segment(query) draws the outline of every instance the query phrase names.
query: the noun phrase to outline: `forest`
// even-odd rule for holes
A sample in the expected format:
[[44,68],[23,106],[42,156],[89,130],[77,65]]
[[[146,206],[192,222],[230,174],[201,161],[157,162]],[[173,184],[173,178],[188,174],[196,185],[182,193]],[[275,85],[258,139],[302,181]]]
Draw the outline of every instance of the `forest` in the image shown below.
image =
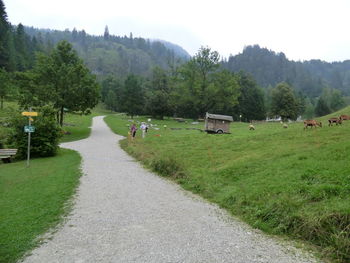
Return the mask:
[[[0,90],[1,104],[5,99],[18,100],[29,92],[20,87],[26,86],[20,73],[30,74],[35,71],[41,54],[49,56],[62,41],[67,41],[99,84],[100,88],[100,98],[111,110],[127,112],[131,115],[146,114],[159,118],[170,116],[201,118],[208,111],[220,114],[232,115],[236,120],[240,118],[245,121],[262,120],[268,117],[281,116],[285,119],[295,119],[299,116],[310,118],[327,114],[337,110],[349,104],[350,61],[329,63],[318,60],[290,62],[283,53],[277,53],[257,45],[245,47],[242,53],[225,59],[210,48],[203,46],[192,57],[181,47],[165,41],[145,39],[140,37],[133,37],[132,33],[128,36],[117,36],[110,34],[107,25],[99,36],[88,35],[84,30],[67,30],[40,29],[21,25],[12,25],[8,20],[4,4],[1,0],[0,51],[0,77],[3,81]],[[287,113],[282,105],[276,106],[282,95],[281,86],[288,89],[283,93],[289,103]],[[33,97],[38,97],[39,90],[32,92]],[[27,81],[32,82],[30,77]]]

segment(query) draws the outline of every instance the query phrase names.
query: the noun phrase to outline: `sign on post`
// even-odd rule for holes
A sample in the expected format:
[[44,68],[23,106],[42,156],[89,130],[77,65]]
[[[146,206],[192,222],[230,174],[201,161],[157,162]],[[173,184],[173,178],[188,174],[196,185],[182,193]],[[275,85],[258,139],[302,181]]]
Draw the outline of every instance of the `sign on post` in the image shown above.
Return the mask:
[[31,135],[31,133],[35,132],[35,127],[31,125],[31,122],[34,120],[30,117],[33,117],[38,116],[38,112],[32,112],[30,107],[28,112],[22,112],[22,116],[24,116],[28,117],[28,125],[25,125],[24,128],[24,132],[27,133],[28,133],[28,138],[27,155],[27,167],[29,167],[30,153]]
[[24,132],[28,133],[32,133],[35,132],[35,126],[30,125],[29,127],[29,125],[25,125],[24,128]]
[[33,117],[38,116],[38,112],[22,112],[22,116],[24,116]]

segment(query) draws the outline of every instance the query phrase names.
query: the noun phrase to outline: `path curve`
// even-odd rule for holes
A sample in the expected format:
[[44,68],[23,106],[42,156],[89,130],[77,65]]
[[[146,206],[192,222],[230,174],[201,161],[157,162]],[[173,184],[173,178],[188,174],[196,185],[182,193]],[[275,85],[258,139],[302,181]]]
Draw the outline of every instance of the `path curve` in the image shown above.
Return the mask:
[[265,263],[307,263],[316,261],[290,246],[282,245],[230,216],[216,206],[208,203],[200,198],[182,190],[176,185],[146,170],[119,147],[118,141],[124,137],[113,134],[101,117],[94,117],[91,136],[84,140],[63,144],[63,147],[79,151],[83,158],[82,168],[85,175],[81,177],[81,181],[73,210],[66,221],[53,236],[32,252],[23,262],[29,263],[48,262],[152,262],[156,263],[169,262],[206,262],[210,263],[219,262],[249,263],[254,262]]

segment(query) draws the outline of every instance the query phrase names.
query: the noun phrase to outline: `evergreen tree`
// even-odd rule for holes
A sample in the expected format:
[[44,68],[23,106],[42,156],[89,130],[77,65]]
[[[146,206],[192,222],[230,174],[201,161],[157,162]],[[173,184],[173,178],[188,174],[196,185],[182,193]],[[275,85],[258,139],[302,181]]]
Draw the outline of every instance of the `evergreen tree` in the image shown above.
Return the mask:
[[294,95],[293,92],[292,88],[286,83],[280,83],[272,90],[271,107],[271,113],[276,116],[280,116],[284,121],[288,119],[295,120],[297,120],[296,119],[298,115],[298,105]]
[[322,96],[321,96],[317,102],[315,109],[315,115],[319,117],[319,116],[323,116],[328,114],[331,113],[331,110]]
[[153,69],[153,72],[150,85],[151,85],[150,90],[147,96],[147,102],[146,106],[147,112],[155,118],[163,119],[164,116],[169,116],[172,111],[170,104],[170,95],[169,78],[164,70],[158,67]]
[[7,14],[5,8],[5,6],[2,0],[0,0],[0,68],[4,68],[8,70],[9,70],[9,61],[10,57],[9,50],[9,36],[11,32],[10,29],[10,25],[7,19]]
[[128,75],[124,83],[123,95],[122,102],[123,100],[122,106],[122,110],[124,111],[133,118],[136,114],[142,114],[145,104],[144,95],[144,91],[139,79],[135,76],[135,75],[132,74]]
[[105,27],[104,35],[104,39],[107,40],[109,39],[110,35],[109,34],[109,30],[107,24]]
[[242,116],[242,119],[246,121],[255,120],[264,120],[266,117],[266,112],[264,100],[264,96],[263,91],[258,88],[256,83],[252,76],[242,72],[238,73],[238,80],[240,88],[240,95],[238,99],[239,103],[237,113]]

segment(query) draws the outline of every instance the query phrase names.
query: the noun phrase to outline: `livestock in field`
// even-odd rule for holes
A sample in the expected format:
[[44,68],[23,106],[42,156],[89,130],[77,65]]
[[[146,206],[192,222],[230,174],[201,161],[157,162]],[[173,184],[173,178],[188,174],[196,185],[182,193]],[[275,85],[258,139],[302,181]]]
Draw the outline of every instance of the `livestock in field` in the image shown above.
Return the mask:
[[340,118],[335,117],[328,119],[329,125],[329,126],[333,126],[333,123],[337,124],[336,125],[340,124],[341,126],[342,122],[342,119]]
[[255,129],[254,125],[250,124],[249,126],[249,130],[255,130]]
[[322,127],[322,122],[319,122],[315,120],[305,120],[304,123],[304,130],[308,128],[310,126],[311,128],[314,127],[316,128],[317,126]]
[[350,115],[341,115],[339,118],[343,120],[350,120]]

